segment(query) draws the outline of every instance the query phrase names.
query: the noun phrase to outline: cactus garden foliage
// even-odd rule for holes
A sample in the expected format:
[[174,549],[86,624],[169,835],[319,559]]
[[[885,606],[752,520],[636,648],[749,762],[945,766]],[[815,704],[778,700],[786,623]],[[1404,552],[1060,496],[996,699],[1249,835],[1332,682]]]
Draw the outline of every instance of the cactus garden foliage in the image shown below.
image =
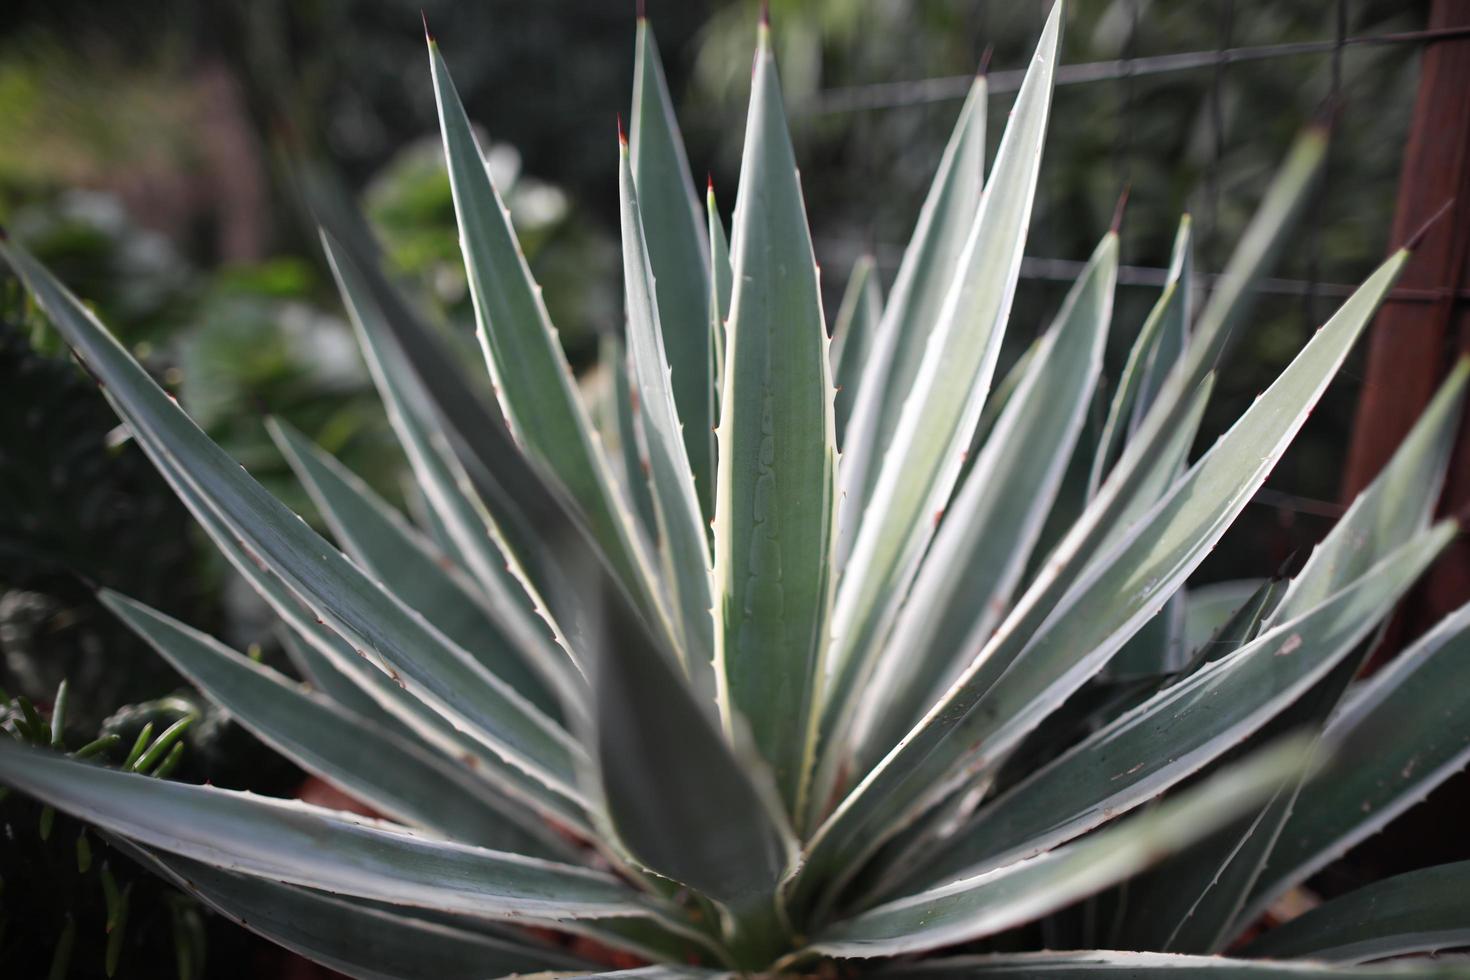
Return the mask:
[[[629,136],[607,146],[619,174],[627,353],[612,355],[612,410],[594,413],[574,380],[436,41],[428,56],[489,393],[385,273],[371,232],[321,193],[322,246],[426,507],[413,523],[329,455],[281,423],[271,431],[331,530],[330,542],[275,499],[204,435],[77,299],[14,241],[2,253],[205,532],[281,618],[303,685],[120,593],[102,601],[200,689],[281,753],[370,806],[380,818],[155,778],[0,738],[0,780],[120,841],[158,873],[267,938],[354,976],[449,978],[518,974],[709,977],[743,973],[1123,977],[1173,969],[1229,977],[1294,977],[1470,943],[1470,866],[1440,867],[1369,885],[1266,932],[1253,929],[1276,899],[1393,818],[1470,759],[1470,607],[1453,616],[1369,680],[1355,679],[1380,623],[1459,529],[1431,518],[1468,377],[1457,368],[1393,460],[1300,569],[1223,598],[1185,584],[1264,481],[1341,365],[1409,256],[1402,248],[1372,273],[1212,446],[1191,453],[1216,369],[1233,336],[1250,329],[1252,288],[1286,244],[1325,152],[1324,132],[1309,128],[1292,148],[1226,270],[1196,312],[1189,220],[1181,222],[1168,279],[1092,427],[1119,259],[1117,228],[1104,233],[1060,310],[1008,375],[996,377],[1036,189],[1064,11],[1054,4],[994,158],[985,169],[986,87],[979,77],[965,102],[886,298],[869,266],[857,268],[831,342],[767,25],[760,27],[732,227],[696,193],[648,23],[640,20]],[[1464,971],[1449,958],[1361,968],[1370,976]]]

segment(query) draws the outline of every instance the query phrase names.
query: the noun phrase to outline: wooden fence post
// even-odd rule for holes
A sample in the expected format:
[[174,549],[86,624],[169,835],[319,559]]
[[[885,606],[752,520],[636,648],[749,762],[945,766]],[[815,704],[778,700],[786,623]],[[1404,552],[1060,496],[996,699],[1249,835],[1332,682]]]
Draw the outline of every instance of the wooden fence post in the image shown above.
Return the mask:
[[[1399,246],[1452,198],[1450,214],[1435,224],[1408,265],[1397,290],[1372,327],[1366,375],[1358,406],[1343,486],[1343,500],[1350,500],[1377,474],[1417,418],[1456,359],[1470,351],[1470,269],[1470,36],[1430,42],[1425,50],[1411,128],[1404,154],[1391,247]],[[1348,856],[1345,879],[1382,876],[1432,864],[1470,858],[1470,841],[1452,829],[1470,808],[1470,778],[1462,772]],[[1405,641],[1423,633],[1447,613],[1470,600],[1470,540],[1462,534],[1403,605],[1375,656],[1375,663],[1393,655]],[[1438,511],[1441,515],[1470,512],[1470,428],[1463,417]],[[1470,0],[1432,0],[1429,28],[1470,27]],[[1329,895],[1335,888],[1330,873],[1324,880]]]
[[[1343,500],[1350,501],[1380,470],[1419,415],[1458,356],[1470,352],[1470,302],[1465,288],[1470,279],[1470,74],[1470,36],[1430,41],[1425,48],[1411,127],[1404,154],[1391,245],[1396,248],[1453,198],[1450,214],[1435,223],[1406,268],[1394,297],[1388,301],[1372,328],[1365,380],[1358,405],[1343,485]],[[1391,650],[1396,639],[1416,635],[1470,598],[1470,540],[1461,537],[1441,559],[1405,607],[1400,626],[1386,644]],[[1459,513],[1470,507],[1470,425],[1462,424],[1439,510],[1441,514]],[[1438,29],[1470,26],[1470,0],[1432,0],[1428,28]]]

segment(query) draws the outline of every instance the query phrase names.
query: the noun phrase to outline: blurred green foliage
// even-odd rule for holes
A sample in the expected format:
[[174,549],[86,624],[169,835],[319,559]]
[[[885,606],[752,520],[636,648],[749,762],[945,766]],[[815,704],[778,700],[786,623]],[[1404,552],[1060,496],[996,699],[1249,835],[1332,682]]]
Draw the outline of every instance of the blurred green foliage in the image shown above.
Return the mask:
[[[208,916],[200,904],[136,864],[127,846],[23,795],[0,788],[0,824],[7,841],[0,860],[0,958],[7,976],[69,978],[171,978],[195,980],[208,976],[255,976],[281,968],[278,954],[261,963],[247,934]],[[55,695],[38,701],[0,691],[0,738],[16,737],[62,752],[159,777],[243,785],[282,793],[281,775],[293,778],[291,767],[271,754],[265,770],[240,771],[249,738],[221,712],[192,693],[124,706],[96,724],[66,687],[57,687]]]

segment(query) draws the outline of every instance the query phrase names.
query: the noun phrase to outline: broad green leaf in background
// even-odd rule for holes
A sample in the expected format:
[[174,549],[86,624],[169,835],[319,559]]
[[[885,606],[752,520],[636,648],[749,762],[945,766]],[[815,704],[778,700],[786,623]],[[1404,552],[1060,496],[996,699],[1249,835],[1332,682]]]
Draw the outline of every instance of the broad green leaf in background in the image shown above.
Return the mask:
[[[877,651],[935,528],[935,517],[948,501],[986,397],[1008,318],[1027,233],[1049,112],[1064,4],[1056,3],[1048,17],[958,259],[955,274],[926,339],[904,337],[905,348],[922,346],[923,356],[878,469],[871,494],[863,504],[852,549],[844,570],[833,614],[833,648],[814,796],[824,801],[834,788],[845,751],[844,736],[855,717],[854,692],[866,683]],[[906,310],[896,286],[889,309]],[[879,386],[886,392],[893,390],[892,381]]]
[[753,82],[733,237],[734,279],[719,433],[719,468],[715,531],[716,661],[727,728],[748,721],[752,739],[771,766],[783,798],[794,813],[802,807],[814,740],[833,585],[832,550],[836,510],[833,393],[817,272],[794,155],[786,125],[768,27],[762,26]]
[[676,415],[684,427],[682,434],[704,522],[713,518],[715,459],[713,428],[715,424],[713,339],[709,330],[710,264],[706,229],[649,20],[638,17],[633,97],[630,121],[631,164],[655,294],[663,347],[671,373]]
[[[666,335],[654,289],[654,271],[641,217],[642,200],[635,189],[626,143],[620,142],[619,177],[628,349],[649,460],[649,479],[656,515],[663,575],[681,642],[682,657],[691,680],[704,698],[712,700],[715,694],[710,557],[708,535],[681,429],[676,386],[664,344]],[[699,333],[704,334],[704,301],[700,301]],[[707,396],[709,385],[706,377],[701,386]],[[646,22],[640,22],[640,31],[646,34]],[[708,345],[701,345],[705,357]]]
[[1140,628],[1123,646],[1104,668],[1101,674],[1110,680],[1117,681],[1163,679],[1177,672],[1185,665],[1188,655],[1184,634],[1188,595],[1187,590],[1180,588],[1169,600],[1158,613]]
[[1470,862],[1459,862],[1413,871],[1377,881],[1325,903],[1265,933],[1241,950],[1243,955],[1276,959],[1299,958],[1354,963],[1470,945]]
[[1262,581],[1240,580],[1212,584],[1189,591],[1185,617],[1185,643],[1190,652],[1191,659],[1184,669],[1185,673],[1192,672],[1192,668],[1227,655],[1259,634],[1262,624],[1279,602],[1288,583],[1285,577],[1272,577]]

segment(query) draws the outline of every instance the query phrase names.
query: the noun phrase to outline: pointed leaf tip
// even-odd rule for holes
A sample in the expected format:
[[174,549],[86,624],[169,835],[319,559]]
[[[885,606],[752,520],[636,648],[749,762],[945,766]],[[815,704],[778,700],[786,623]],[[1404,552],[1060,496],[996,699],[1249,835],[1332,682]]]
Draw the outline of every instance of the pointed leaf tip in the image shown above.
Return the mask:
[[1298,575],[1303,568],[1310,553],[1307,549],[1297,548],[1292,551],[1280,565],[1272,576],[1273,580],[1280,582],[1288,581]]
[[628,140],[626,130],[620,112],[616,114],[616,124],[618,139],[621,146],[625,149],[628,147]]
[[1121,225],[1131,191],[1131,183],[1125,183],[1117,201],[1110,226],[1110,232],[1116,236],[1120,231]]
[[420,12],[426,39],[428,43],[432,45],[437,42],[427,22],[426,13],[422,8]]
[[1324,98],[1315,111],[1308,128],[1318,130],[1325,134],[1329,133],[1334,129],[1342,111],[1343,99],[1340,94],[1331,94]]
[[760,12],[760,25],[768,29],[770,26],[770,4],[769,0],[762,0]]
[[987,44],[982,53],[976,72],[976,76],[980,78],[987,77],[994,51],[994,44]]
[[1445,201],[1429,218],[1425,223],[1404,242],[1402,248],[1411,252],[1417,249],[1427,235],[1433,228],[1454,206],[1456,198],[1452,197]]

